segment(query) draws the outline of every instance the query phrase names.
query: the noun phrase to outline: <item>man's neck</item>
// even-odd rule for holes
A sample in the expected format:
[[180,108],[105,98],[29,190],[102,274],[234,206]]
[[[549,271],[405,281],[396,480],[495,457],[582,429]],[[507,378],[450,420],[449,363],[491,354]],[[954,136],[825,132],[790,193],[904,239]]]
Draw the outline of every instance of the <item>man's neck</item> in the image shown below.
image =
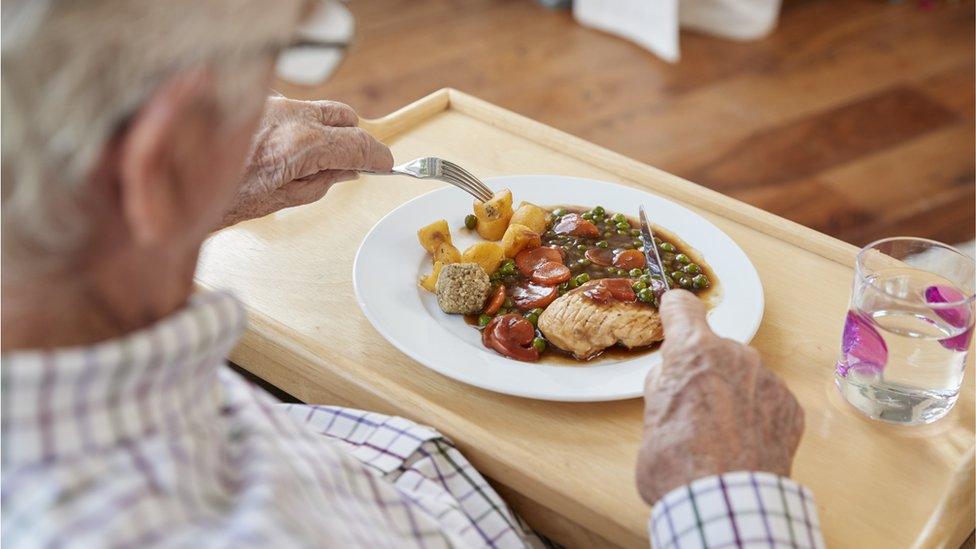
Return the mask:
[[127,250],[110,256],[102,257],[84,265],[45,274],[21,277],[2,276],[2,350],[6,352],[15,350],[44,349],[90,344],[116,338],[150,325],[171,314],[183,306],[192,292],[192,279],[198,251]]

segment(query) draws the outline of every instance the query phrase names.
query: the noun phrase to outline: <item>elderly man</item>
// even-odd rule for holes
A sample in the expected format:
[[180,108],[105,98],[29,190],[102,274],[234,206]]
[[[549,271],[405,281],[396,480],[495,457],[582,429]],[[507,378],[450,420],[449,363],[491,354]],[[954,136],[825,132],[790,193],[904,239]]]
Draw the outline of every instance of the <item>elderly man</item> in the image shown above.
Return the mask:
[[[294,1],[109,0],[4,2],[2,40],[3,188],[2,539],[4,546],[279,546],[392,547],[524,546],[542,543],[439,433],[401,418],[333,407],[281,406],[227,368],[222,359],[241,335],[245,319],[240,304],[226,293],[192,295],[194,270],[202,241],[216,228],[322,198],[333,183],[392,166],[390,150],[358,128],[355,112],[340,103],[265,99],[273,61],[309,7]],[[802,411],[780,380],[763,368],[755,351],[711,334],[700,302],[685,291],[667,293],[661,309],[667,335],[663,365],[648,379],[645,434],[637,466],[637,489],[653,507],[650,527],[655,546],[744,545],[822,547],[814,508],[807,492],[786,478],[802,429]]]

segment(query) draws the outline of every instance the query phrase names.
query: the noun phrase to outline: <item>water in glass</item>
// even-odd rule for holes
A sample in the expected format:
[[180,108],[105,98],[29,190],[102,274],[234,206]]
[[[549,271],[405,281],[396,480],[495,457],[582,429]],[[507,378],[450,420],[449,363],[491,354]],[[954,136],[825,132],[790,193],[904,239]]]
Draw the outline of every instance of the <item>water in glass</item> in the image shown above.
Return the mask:
[[847,315],[835,377],[837,385],[846,399],[862,412],[876,419],[905,424],[929,423],[943,417],[953,406],[958,396],[973,329],[973,261],[941,244],[917,239],[889,239],[869,246],[859,255],[850,308]]

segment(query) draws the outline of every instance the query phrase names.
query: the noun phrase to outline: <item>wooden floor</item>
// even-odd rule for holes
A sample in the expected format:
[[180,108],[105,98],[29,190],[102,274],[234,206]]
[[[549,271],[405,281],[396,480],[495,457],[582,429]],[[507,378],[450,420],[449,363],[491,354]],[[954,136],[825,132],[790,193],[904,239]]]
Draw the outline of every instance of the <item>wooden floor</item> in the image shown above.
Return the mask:
[[357,17],[357,39],[343,65],[329,82],[317,88],[280,87],[287,96],[306,98],[331,98],[352,104],[365,118],[381,115],[441,87],[454,87],[855,244],[891,235],[918,235],[953,243],[974,238],[976,190],[974,166],[974,2],[936,2],[927,10],[911,0],[896,4],[880,0],[786,0],[778,29],[766,40],[738,43],[683,32],[681,63],[670,66],[628,42],[578,26],[567,11],[548,11],[531,0],[355,0],[348,5]]

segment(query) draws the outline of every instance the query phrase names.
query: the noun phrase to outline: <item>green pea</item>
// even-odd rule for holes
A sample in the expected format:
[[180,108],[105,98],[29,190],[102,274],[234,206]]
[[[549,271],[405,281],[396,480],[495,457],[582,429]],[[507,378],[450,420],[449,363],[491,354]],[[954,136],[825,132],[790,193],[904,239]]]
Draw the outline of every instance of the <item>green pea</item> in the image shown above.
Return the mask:
[[587,267],[591,265],[593,263],[588,259],[583,258],[585,259],[581,259],[576,263],[580,267]]
[[576,246],[576,250],[585,252],[588,248],[588,246],[584,244],[579,244]]
[[675,260],[681,263],[686,265],[691,263],[691,260],[686,254],[680,253],[675,256]]
[[634,247],[639,249],[642,248],[644,243],[640,240],[635,240],[631,243]]
[[573,279],[575,281],[577,285],[581,285],[589,281],[590,279],[590,275],[586,273],[582,273],[578,275]]
[[634,283],[632,287],[635,292],[639,292],[648,288],[648,284],[643,281],[639,280],[638,281]]
[[472,230],[476,228],[478,221],[477,217],[473,214],[469,214],[464,218],[464,222],[467,229]]
[[627,220],[625,216],[621,213],[617,213],[613,215],[611,219],[616,223],[626,222]]
[[540,337],[536,337],[532,343],[533,347],[540,353],[545,352],[547,345],[546,340]]
[[598,223],[603,222],[605,218],[606,217],[602,214],[594,214],[593,216],[593,220]]
[[653,237],[653,242],[654,240],[655,245],[659,246],[661,245],[663,241],[658,237]]
[[641,231],[638,229],[632,229],[630,233],[632,237],[640,237],[641,235]]
[[683,273],[679,271],[674,271],[670,273],[670,277],[673,279],[678,280],[683,276]]
[[556,217],[561,217],[567,214],[568,212],[566,209],[562,208],[558,208],[551,213]]
[[674,261],[676,257],[674,254],[665,252],[661,254],[661,256],[662,262],[666,263],[670,263]]
[[615,237],[615,232],[609,231],[607,231],[603,233],[604,238],[612,238],[614,235]]
[[635,277],[633,278],[639,277],[643,274],[642,270],[638,268],[634,268],[636,269],[631,269],[628,273],[630,277]]
[[568,282],[569,286],[570,289],[574,289],[578,287],[579,283],[577,281],[575,277]]
[[549,230],[544,233],[544,237],[548,239],[554,239],[556,235],[554,231],[550,230]]
[[626,230],[629,235],[630,227],[629,223],[625,222],[619,222],[615,224],[615,226],[618,230]]
[[672,244],[667,242],[663,242],[659,245],[660,249],[666,252],[674,253],[676,250],[675,246]]
[[530,313],[525,316],[525,319],[529,321],[533,326],[537,326],[539,315],[531,313]]
[[681,276],[678,280],[679,285],[684,288],[688,288],[692,286],[692,279],[686,276]]
[[646,288],[638,291],[638,299],[643,302],[648,303],[652,303],[655,297],[653,292],[650,288]]
[[706,275],[700,274],[692,278],[692,283],[696,289],[700,289],[708,287],[709,283],[709,280]]
[[478,319],[478,322],[479,326],[483,327],[487,325],[492,319],[492,317],[486,314],[481,314]]
[[566,251],[570,251],[572,248],[572,246],[567,244],[564,245],[560,247]]
[[587,220],[592,220],[594,219],[593,214],[589,212],[586,212],[580,215],[581,218]]
[[700,266],[694,263],[686,265],[682,268],[683,272],[690,274],[695,274],[695,275],[699,274],[703,271]]
[[598,215],[602,216],[606,214],[606,213],[605,209],[601,206],[597,206],[591,211],[595,214],[593,215]]
[[609,243],[605,240],[601,240],[601,241],[596,242],[596,246],[599,248],[605,249],[609,247]]
[[648,286],[652,283],[652,279],[649,274],[645,274],[639,277],[639,281],[644,283],[646,285],[644,286]]

